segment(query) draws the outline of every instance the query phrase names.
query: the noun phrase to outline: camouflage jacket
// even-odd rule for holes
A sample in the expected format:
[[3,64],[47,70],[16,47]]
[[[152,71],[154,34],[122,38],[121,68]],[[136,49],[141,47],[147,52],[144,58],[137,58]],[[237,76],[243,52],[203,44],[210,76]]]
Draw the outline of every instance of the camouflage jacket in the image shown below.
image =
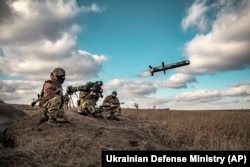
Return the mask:
[[119,108],[120,104],[119,100],[116,96],[114,99],[112,95],[110,95],[106,97],[103,102],[103,106],[105,107],[108,105],[106,104],[111,104],[111,102],[114,106],[115,104],[117,108],[118,106]]
[[47,80],[43,85],[43,87],[41,91],[41,102],[43,103],[48,100],[56,96],[60,96],[63,97],[63,90],[61,85],[57,84],[50,80]]

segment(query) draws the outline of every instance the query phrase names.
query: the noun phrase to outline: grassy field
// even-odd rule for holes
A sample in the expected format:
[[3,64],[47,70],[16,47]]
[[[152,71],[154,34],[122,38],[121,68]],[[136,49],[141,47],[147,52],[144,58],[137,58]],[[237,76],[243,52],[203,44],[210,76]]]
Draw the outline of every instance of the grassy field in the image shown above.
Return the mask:
[[149,122],[149,124],[154,124],[158,126],[156,130],[162,132],[160,137],[165,144],[169,146],[170,149],[175,150],[234,150],[250,150],[250,110],[242,110],[236,111],[236,110],[200,111],[184,111],[162,110],[151,110],[153,109],[143,110],[130,109],[128,110],[124,109],[123,114],[127,117],[134,118],[145,121]]
[[[38,166],[101,166],[101,150],[143,150],[150,151],[154,150],[161,151],[189,150],[216,151],[250,151],[250,111],[243,110],[193,111],[156,110],[150,109],[122,109],[122,114],[120,121],[112,121],[79,115],[74,109],[66,112],[70,123],[64,123],[62,127],[52,127],[48,124],[44,123],[37,127],[37,123],[40,117],[37,107],[33,108],[28,105],[11,105],[2,103],[0,106],[0,128],[1,126],[1,120],[9,119],[13,124],[6,129],[0,139],[0,145],[2,140],[2,147],[0,147],[0,166]],[[20,115],[20,119],[14,119],[18,114],[25,112],[25,116]]]

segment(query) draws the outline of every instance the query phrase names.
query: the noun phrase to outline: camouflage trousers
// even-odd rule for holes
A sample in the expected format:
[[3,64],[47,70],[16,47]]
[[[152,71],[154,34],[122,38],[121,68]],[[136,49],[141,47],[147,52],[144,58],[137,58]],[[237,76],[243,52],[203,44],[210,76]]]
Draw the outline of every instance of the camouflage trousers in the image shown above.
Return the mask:
[[105,109],[105,107],[103,113],[102,111],[102,116],[106,119],[112,115],[113,114],[117,117],[121,116],[121,107],[116,107],[118,108],[110,109]]
[[62,101],[60,96],[56,96],[52,98],[43,103],[40,107],[40,112],[43,117],[48,117],[49,119],[53,119],[60,118],[64,117],[64,111],[65,110],[61,109],[61,105]]
[[63,108],[67,110],[70,109],[71,109],[70,103],[69,102],[65,102],[63,105]]
[[95,111],[95,101],[91,99],[84,100],[82,99],[81,98],[80,103],[79,110],[82,111],[86,111],[90,113],[94,113]]

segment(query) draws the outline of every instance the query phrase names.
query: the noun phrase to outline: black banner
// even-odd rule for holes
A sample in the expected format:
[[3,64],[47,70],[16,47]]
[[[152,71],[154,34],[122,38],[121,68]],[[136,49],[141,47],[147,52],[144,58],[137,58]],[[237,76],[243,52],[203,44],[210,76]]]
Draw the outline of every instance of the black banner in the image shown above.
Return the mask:
[[250,154],[249,156],[250,151],[102,151],[102,167],[121,167],[125,166],[134,167],[150,167],[155,166],[159,167],[174,166],[215,166],[250,166]]

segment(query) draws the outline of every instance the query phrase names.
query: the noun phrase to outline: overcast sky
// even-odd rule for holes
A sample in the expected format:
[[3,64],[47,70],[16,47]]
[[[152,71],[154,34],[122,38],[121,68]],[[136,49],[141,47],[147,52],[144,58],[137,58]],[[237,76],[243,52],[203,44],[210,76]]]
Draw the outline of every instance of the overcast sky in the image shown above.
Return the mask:
[[[190,0],[186,1],[180,0],[175,1],[157,0],[128,0],[124,1],[110,0],[87,0],[81,1],[71,0],[67,1],[53,0],[36,1],[26,0],[1,0],[0,6],[0,98],[7,103],[30,104],[40,91],[44,81],[50,79],[50,72],[57,67],[63,67],[66,71],[66,79],[63,87],[65,92],[67,85],[78,86],[90,81],[102,80],[104,84],[104,96],[109,95],[112,90],[117,90],[120,101],[125,102],[123,106],[132,108],[134,103],[138,103],[140,108],[153,108],[188,109],[233,109],[250,108],[250,0],[221,0],[215,1]],[[190,65],[166,71],[166,75],[162,72],[157,73],[153,76],[149,75],[148,66],[160,66],[163,61],[168,65],[183,60],[190,60]],[[75,103],[77,97],[74,94],[73,99]],[[103,99],[99,99],[99,105]]]

